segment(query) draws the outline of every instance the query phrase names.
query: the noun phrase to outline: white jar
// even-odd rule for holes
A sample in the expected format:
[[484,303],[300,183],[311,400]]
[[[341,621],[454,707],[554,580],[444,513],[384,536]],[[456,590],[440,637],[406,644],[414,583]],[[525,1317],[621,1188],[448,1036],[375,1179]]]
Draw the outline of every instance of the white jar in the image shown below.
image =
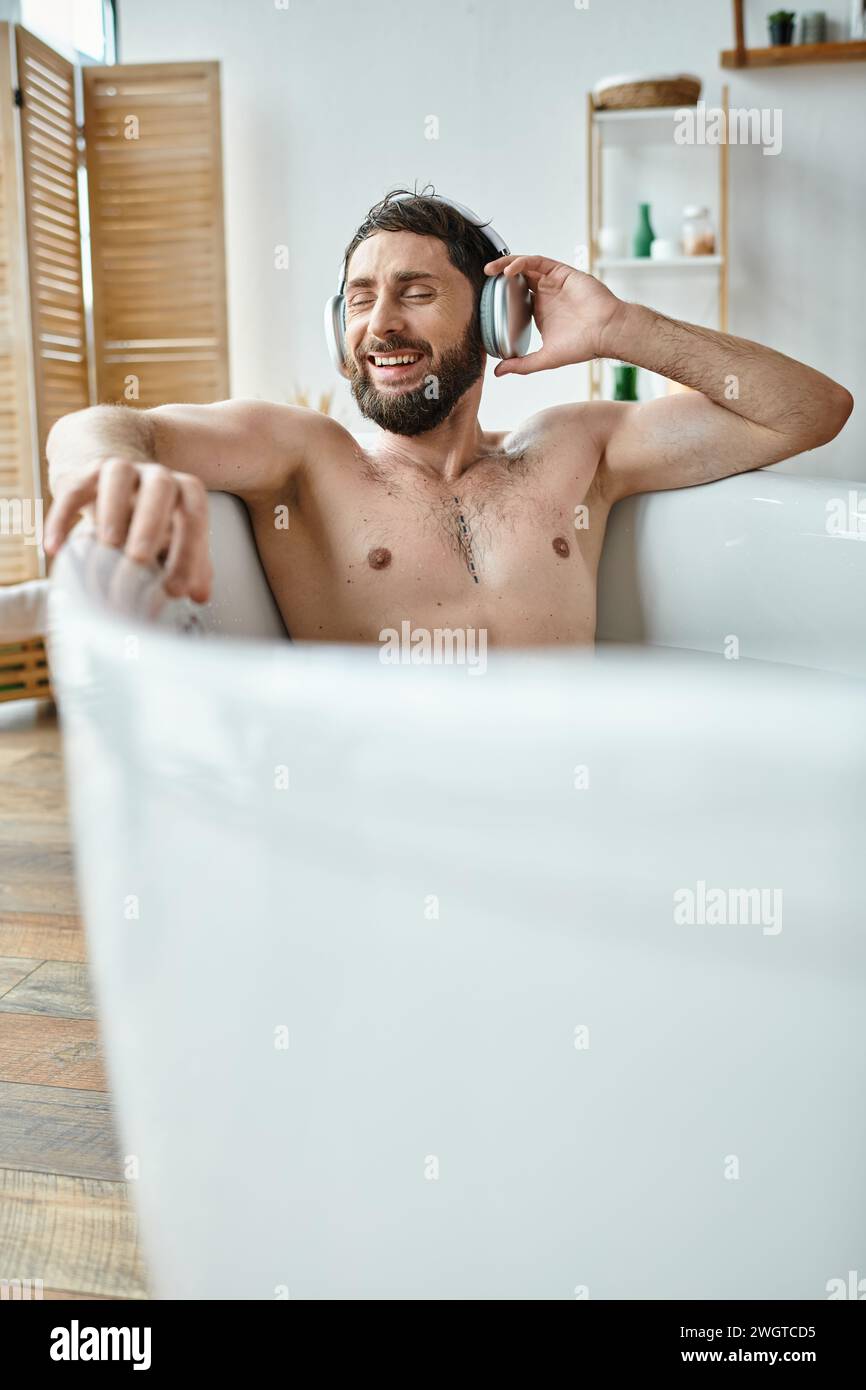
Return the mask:
[[683,209],[682,240],[682,253],[687,256],[710,255],[715,253],[715,233],[707,207],[689,205]]
[[656,260],[673,260],[678,258],[678,250],[676,245],[673,241],[666,238],[655,238],[650,245],[650,258]]
[[605,226],[600,229],[598,236],[598,243],[601,256],[607,258],[620,258],[626,256],[626,238],[624,230],[611,226]]

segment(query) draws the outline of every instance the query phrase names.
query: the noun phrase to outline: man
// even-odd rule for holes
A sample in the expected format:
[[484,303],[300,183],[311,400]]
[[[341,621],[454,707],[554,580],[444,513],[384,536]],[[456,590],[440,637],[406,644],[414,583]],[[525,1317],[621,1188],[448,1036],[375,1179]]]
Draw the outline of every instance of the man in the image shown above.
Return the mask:
[[[312,410],[248,400],[136,410],[101,405],[59,420],[47,442],[54,502],[46,527],[46,552],[54,554],[81,509],[86,508],[100,538],[142,564],[164,559],[167,592],[206,601],[212,574],[207,545],[206,489],[230,491],[243,499],[250,513],[261,561],[288,629],[295,639],[376,643],[385,629],[476,629],[493,645],[586,644],[595,637],[597,569],[610,507],[628,494],[696,485],[768,465],[830,441],[843,426],[854,404],[849,392],[823,374],[759,344],[678,321],[617,298],[595,278],[541,255],[489,257],[489,244],[474,225],[440,200],[395,190],[370,211],[345,253],[347,374],[360,411],[381,428],[371,448],[362,448],[341,424]],[[647,403],[593,402],[559,405],[537,412],[512,431],[485,431],[478,420],[486,356],[481,343],[478,308],[484,277],[501,271],[526,277],[543,346],[526,357],[499,362],[494,375],[535,372],[601,357],[627,360],[694,389]]]

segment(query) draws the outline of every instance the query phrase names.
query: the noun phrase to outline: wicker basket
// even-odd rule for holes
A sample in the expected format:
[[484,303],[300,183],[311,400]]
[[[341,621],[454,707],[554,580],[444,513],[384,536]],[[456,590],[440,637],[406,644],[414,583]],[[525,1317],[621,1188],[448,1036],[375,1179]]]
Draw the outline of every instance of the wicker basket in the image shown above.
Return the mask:
[[619,110],[696,105],[701,91],[701,80],[693,76],[683,74],[674,77],[634,78],[627,77],[607,79],[597,85],[593,92],[594,107],[598,110]]

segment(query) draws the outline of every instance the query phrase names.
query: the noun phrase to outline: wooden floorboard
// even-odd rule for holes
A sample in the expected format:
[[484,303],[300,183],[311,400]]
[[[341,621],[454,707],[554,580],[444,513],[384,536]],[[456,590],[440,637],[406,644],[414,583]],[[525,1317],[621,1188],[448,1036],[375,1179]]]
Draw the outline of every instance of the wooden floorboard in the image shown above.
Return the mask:
[[[87,969],[84,964],[45,959],[0,997],[0,1012],[33,1013],[68,1018],[94,1019],[94,1007],[90,993]],[[0,959],[0,977],[5,963]]]
[[0,911],[0,956],[7,958],[17,957],[81,962],[85,961],[85,944],[84,933],[78,917],[66,914],[50,914],[27,912],[4,914]]
[[107,1092],[57,1087],[0,1082],[0,1167],[122,1182],[124,1173],[113,1123],[111,1102]]
[[68,1290],[44,1289],[42,1293],[43,1300],[82,1300],[117,1301],[117,1296],[107,1295],[99,1295],[91,1293],[72,1292]]
[[0,1004],[8,992],[14,988],[29,974],[34,970],[40,968],[45,962],[39,959],[13,958],[0,958]]
[[0,1279],[41,1279],[45,1287],[126,1298],[147,1297],[145,1276],[136,1241],[136,1221],[125,1183],[5,1169],[0,1170]]
[[136,1236],[136,1221],[117,1143],[86,964],[86,940],[78,912],[68,821],[61,739],[54,708],[45,702],[23,701],[0,705],[0,1279],[43,1280],[43,1299],[146,1299],[146,1278]]
[[58,1087],[70,1087],[102,1091],[107,1089],[99,1048],[96,1022],[91,1020],[59,1018],[37,1014],[0,1013],[0,1081],[30,1083]]
[[11,913],[34,910],[48,914],[69,914],[77,910],[71,850],[63,847],[33,843],[24,846],[0,841],[0,911],[5,916]]

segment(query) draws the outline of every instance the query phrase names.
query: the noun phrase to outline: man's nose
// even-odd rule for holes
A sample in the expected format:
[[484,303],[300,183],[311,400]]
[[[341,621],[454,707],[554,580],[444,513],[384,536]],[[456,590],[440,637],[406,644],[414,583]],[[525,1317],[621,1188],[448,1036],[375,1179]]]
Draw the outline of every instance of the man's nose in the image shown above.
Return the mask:
[[370,336],[378,341],[388,341],[391,337],[401,334],[405,331],[405,318],[400,309],[399,305],[389,297],[382,297],[376,302],[368,322],[368,332]]

